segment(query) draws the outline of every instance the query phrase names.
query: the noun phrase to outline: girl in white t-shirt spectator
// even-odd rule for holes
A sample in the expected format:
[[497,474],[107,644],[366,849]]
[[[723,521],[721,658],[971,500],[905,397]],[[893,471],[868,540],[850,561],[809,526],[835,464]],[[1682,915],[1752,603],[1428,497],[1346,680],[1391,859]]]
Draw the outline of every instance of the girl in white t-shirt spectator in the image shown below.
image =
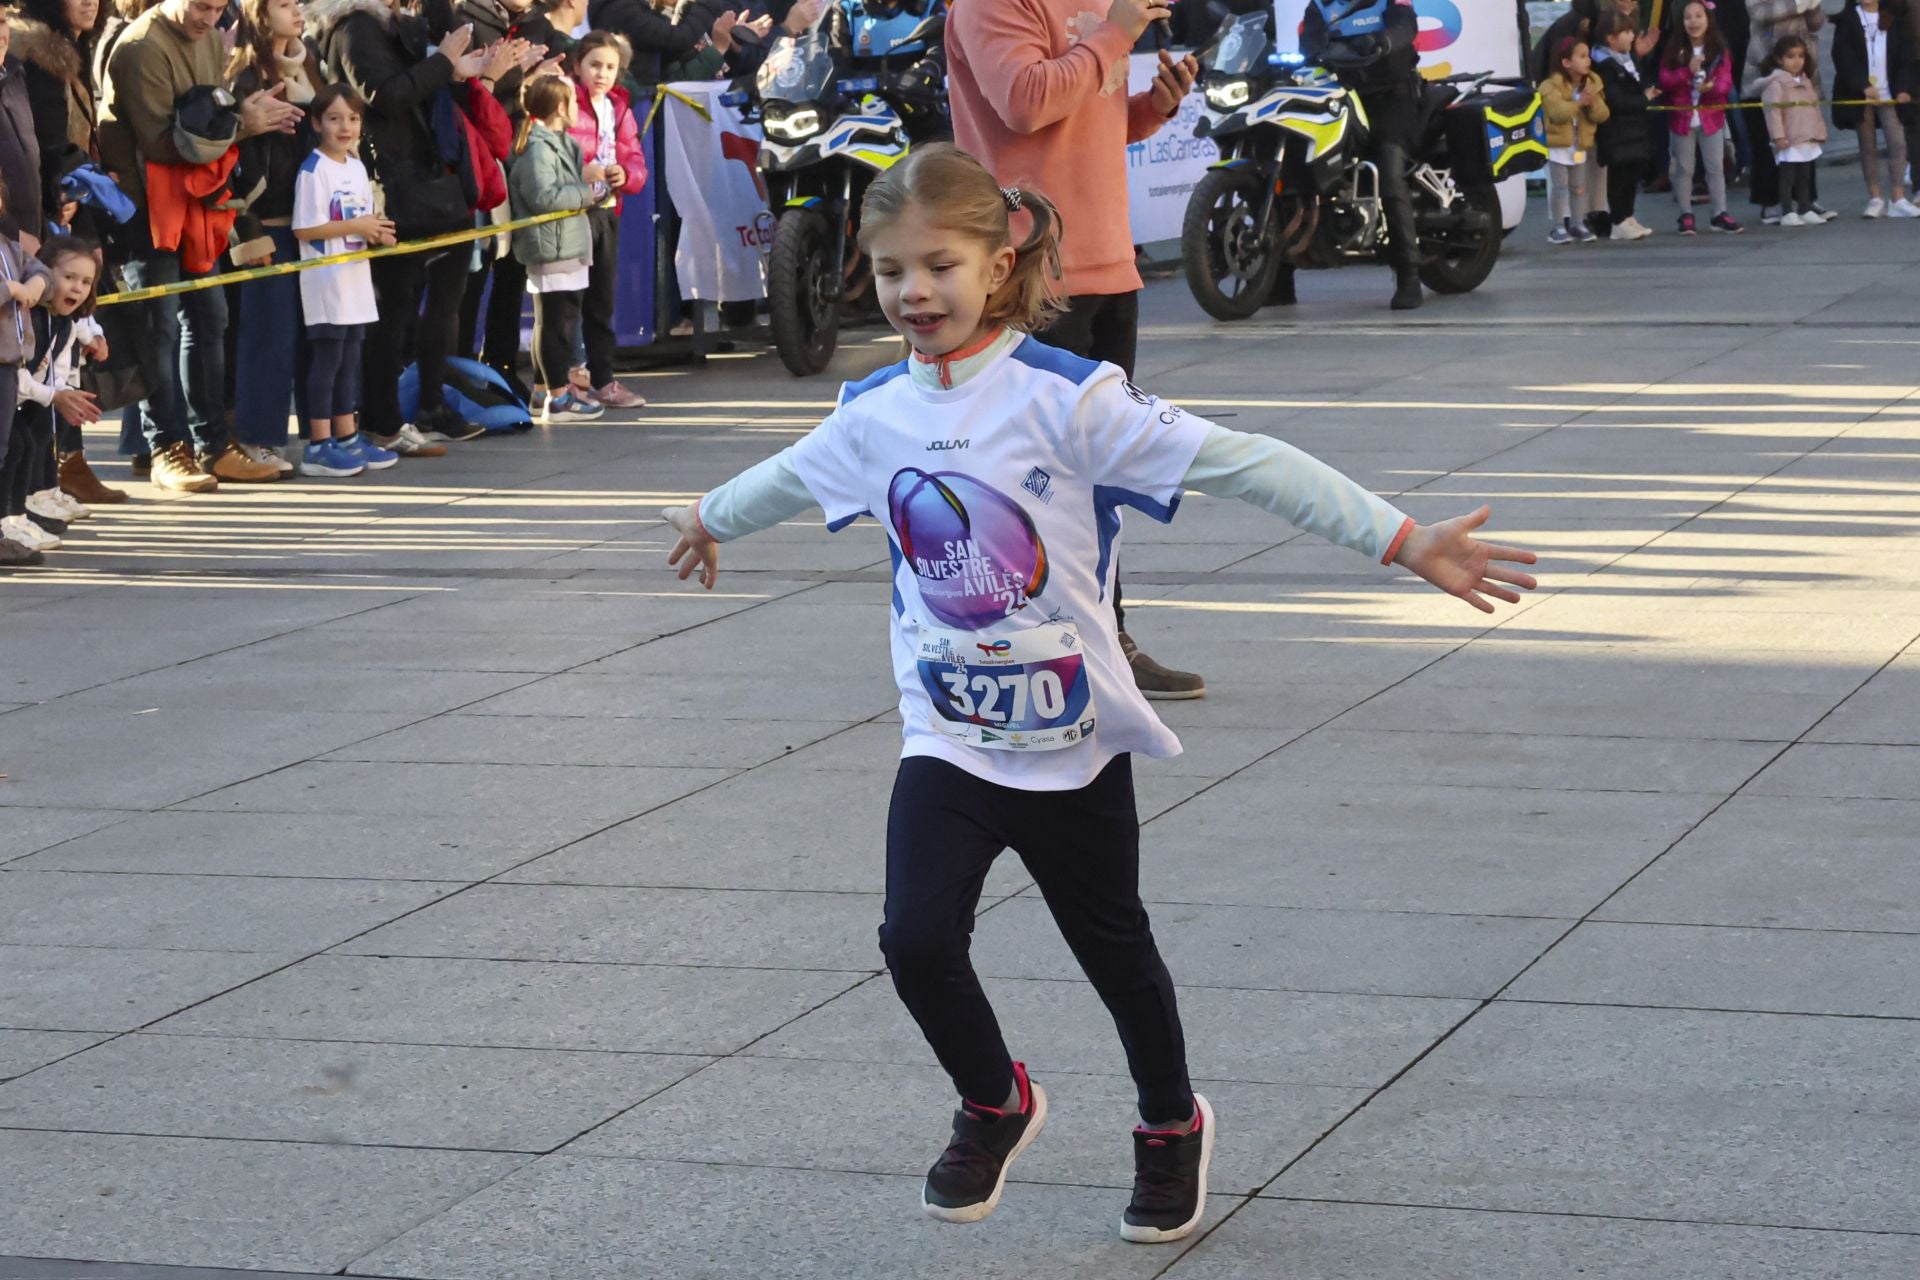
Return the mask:
[[[366,441],[358,429],[362,354],[366,330],[378,317],[370,267],[365,260],[308,269],[299,274],[310,356],[306,392],[311,437],[298,468],[303,476],[349,476],[395,465],[400,455]],[[304,260],[396,243],[395,223],[375,213],[370,177],[357,154],[366,104],[348,87],[336,84],[317,93],[311,106],[320,146],[308,156],[297,177],[292,225]]]

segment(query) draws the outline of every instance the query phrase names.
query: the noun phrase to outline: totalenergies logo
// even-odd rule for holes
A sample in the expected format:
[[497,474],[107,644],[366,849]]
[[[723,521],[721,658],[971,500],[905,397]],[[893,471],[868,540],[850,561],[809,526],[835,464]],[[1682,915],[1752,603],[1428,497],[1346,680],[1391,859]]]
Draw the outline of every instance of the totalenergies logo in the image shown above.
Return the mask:
[[1415,49],[1424,55],[1448,48],[1460,38],[1463,26],[1461,10],[1454,0],[1413,0],[1419,23],[1419,30]]

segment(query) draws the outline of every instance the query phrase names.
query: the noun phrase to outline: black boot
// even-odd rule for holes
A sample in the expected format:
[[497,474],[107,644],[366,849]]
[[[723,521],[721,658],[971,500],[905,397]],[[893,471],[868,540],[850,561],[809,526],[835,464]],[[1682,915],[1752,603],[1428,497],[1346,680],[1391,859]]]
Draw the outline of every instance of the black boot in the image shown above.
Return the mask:
[[1391,309],[1398,311],[1418,309],[1424,304],[1424,292],[1417,271],[1409,268],[1397,268],[1395,273],[1396,277],[1396,289],[1390,304]]
[[1269,292],[1264,306],[1290,306],[1298,304],[1295,284],[1296,268],[1282,265],[1278,271],[1274,282]]

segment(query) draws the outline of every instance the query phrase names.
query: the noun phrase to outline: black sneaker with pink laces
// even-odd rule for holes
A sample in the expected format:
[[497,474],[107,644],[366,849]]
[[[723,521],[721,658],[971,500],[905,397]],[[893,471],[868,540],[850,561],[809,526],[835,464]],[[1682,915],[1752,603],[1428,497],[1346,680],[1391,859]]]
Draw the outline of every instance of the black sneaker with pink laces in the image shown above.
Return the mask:
[[1198,1116],[1187,1132],[1135,1128],[1134,1137],[1136,1172],[1132,1199],[1124,1215],[1120,1235],[1134,1243],[1158,1243],[1182,1240],[1196,1228],[1205,1212],[1208,1171],[1214,1143],[1215,1117],[1208,1101],[1196,1092],[1193,1102]]
[[921,1203],[928,1214],[947,1223],[978,1223],[992,1213],[1000,1201],[1009,1167],[1040,1133],[1048,1114],[1045,1091],[1030,1081],[1024,1063],[1013,1064],[1021,1102],[1020,1110],[1010,1111],[963,1100],[955,1114],[951,1142],[927,1175]]

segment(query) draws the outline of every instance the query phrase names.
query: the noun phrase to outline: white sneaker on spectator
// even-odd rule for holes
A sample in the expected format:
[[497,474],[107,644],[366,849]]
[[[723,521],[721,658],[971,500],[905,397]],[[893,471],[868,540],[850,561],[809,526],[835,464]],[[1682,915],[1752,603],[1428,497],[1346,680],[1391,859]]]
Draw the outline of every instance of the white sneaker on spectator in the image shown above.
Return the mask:
[[40,499],[46,504],[52,507],[55,517],[71,523],[91,517],[91,509],[61,490],[55,488],[41,491],[33,496]]
[[1889,208],[1889,216],[1896,218],[1909,218],[1920,217],[1920,206],[1916,206],[1911,200],[1904,196],[1892,202]]
[[1869,200],[1862,211],[1861,217],[1871,219],[1883,217],[1886,211],[1886,202],[1877,196]]
[[27,511],[39,515],[63,522],[70,520],[58,490],[43,490],[28,495],[25,503]]
[[277,450],[269,447],[236,442],[235,447],[250,460],[266,465],[274,466],[283,477],[293,475],[296,469],[293,463]]
[[0,520],[0,536],[35,551],[44,551],[58,548],[61,544],[60,538],[43,529],[32,521],[23,516],[11,516]]
[[1810,210],[1800,216],[1804,225],[1813,226],[1823,225],[1832,219],[1832,215],[1825,215],[1815,210]]
[[[1796,228],[1807,225],[1807,219],[1797,212],[1787,212],[1780,219],[1778,225],[1783,227]],[[1819,225],[1819,218],[1814,214],[1814,225]]]

